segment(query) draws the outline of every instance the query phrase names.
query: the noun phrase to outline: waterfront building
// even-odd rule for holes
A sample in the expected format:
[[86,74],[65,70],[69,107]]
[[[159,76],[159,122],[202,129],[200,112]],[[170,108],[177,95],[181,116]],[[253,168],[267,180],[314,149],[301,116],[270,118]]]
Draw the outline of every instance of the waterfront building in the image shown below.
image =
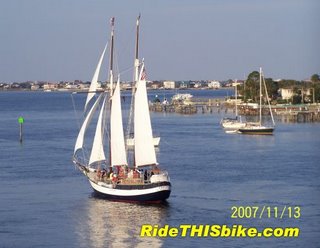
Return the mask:
[[35,85],[31,85],[31,90],[39,90],[40,86],[37,84],[33,84]]
[[166,89],[175,89],[175,81],[164,81],[163,83],[163,87]]
[[295,92],[293,87],[289,88],[280,88],[279,91],[280,94],[282,99],[284,100],[288,100],[292,99],[293,96],[299,93],[300,94],[303,96],[310,96],[311,94],[311,89],[309,88],[302,88],[297,90],[297,92]]
[[180,82],[179,88],[182,89],[187,89],[188,88],[188,84],[186,82],[182,81],[183,82]]
[[215,89],[219,89],[221,87],[221,83],[219,81],[213,80],[215,81],[211,81],[208,85],[208,88]]
[[43,89],[44,91],[55,90],[58,88],[58,84],[54,83],[47,83],[43,85]]

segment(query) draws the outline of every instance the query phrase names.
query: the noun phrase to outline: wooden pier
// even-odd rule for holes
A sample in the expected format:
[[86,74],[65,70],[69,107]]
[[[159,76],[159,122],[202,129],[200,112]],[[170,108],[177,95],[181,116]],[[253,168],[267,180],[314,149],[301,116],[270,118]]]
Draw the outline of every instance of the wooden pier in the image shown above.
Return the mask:
[[185,114],[196,114],[197,112],[197,107],[191,104],[168,104],[154,103],[150,105],[150,109],[151,111],[160,112],[176,113]]
[[[235,114],[235,109],[234,105],[227,102],[221,98],[208,99],[202,98],[192,98],[191,100],[184,102],[176,102],[168,104],[154,103],[150,103],[150,110],[156,112],[176,113],[189,115],[190,114],[200,114],[198,113],[207,114]],[[284,122],[320,122],[320,104],[315,104],[311,105],[272,105],[272,111],[274,116],[276,120]],[[238,111],[239,115],[246,116],[259,116],[259,109],[255,107],[249,106],[238,105]],[[264,106],[262,109],[262,115],[270,115],[268,106]]]

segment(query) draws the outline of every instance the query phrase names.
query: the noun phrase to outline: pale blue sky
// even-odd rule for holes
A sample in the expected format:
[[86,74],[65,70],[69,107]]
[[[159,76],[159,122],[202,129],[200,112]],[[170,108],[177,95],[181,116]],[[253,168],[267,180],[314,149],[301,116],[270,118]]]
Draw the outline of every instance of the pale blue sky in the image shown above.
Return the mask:
[[[320,73],[320,1],[316,0],[27,0],[0,0],[0,82],[7,82],[33,80],[46,80],[53,81],[81,79],[90,80],[101,52],[109,35],[109,18],[116,16],[116,44],[119,69],[123,70],[131,66],[133,61],[135,19],[141,12],[141,40],[140,55],[145,58],[148,78],[152,80],[159,79],[185,80],[190,79],[241,79],[252,71],[262,66],[266,76],[274,78],[306,79],[315,73]],[[133,77],[131,72],[123,75],[123,79],[129,80]]]

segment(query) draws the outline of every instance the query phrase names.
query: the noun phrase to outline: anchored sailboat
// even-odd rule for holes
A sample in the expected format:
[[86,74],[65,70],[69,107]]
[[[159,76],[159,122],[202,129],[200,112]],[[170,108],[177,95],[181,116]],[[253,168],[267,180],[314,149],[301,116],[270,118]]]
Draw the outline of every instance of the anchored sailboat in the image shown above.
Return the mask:
[[[113,61],[114,27],[114,19],[111,20],[111,28],[110,67],[109,73],[110,87],[110,93],[104,92],[99,95],[88,112],[81,127],[75,146],[73,160],[74,164],[84,173],[95,192],[99,196],[111,200],[133,202],[160,202],[166,199],[170,196],[171,188],[170,180],[167,172],[160,169],[153,144],[152,129],[149,111],[145,75],[145,67],[144,63],[137,65],[137,78],[134,97],[134,115],[133,119],[134,123],[134,162],[130,166],[128,162],[123,129],[120,88],[120,83],[119,76],[114,88],[113,85]],[[86,132],[95,112],[100,108],[90,156],[88,161],[84,155],[84,141]],[[99,71],[105,51],[104,50],[98,64],[95,75]],[[90,99],[86,101],[86,109],[93,97],[90,95]],[[108,152],[104,147],[109,146]]]
[[220,123],[225,130],[226,128],[226,132],[232,131],[236,132],[239,128],[241,128],[245,127],[246,124],[241,120],[241,116],[238,116],[237,101],[237,87],[238,85],[237,80],[234,85],[235,87],[235,117],[233,118],[223,118]]
[[[260,73],[259,82],[260,90],[259,95],[260,93],[259,110],[259,121],[257,122],[247,122],[245,126],[246,127],[239,128],[238,131],[239,133],[244,134],[266,135],[270,135],[273,134],[275,124],[269,100],[266,86],[265,81],[263,75],[262,68],[260,68],[259,75]],[[273,125],[272,126],[262,125],[262,80],[263,82],[269,109]]]

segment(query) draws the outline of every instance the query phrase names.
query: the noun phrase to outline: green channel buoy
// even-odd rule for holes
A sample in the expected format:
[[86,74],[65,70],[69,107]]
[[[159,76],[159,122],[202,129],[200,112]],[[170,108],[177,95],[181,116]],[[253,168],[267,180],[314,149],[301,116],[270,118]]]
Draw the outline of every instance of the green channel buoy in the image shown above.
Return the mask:
[[24,119],[21,115],[18,119],[19,124],[23,124],[24,123]]
[[21,115],[18,119],[18,123],[20,124],[20,142],[21,144],[23,139],[21,138],[23,137],[22,132],[22,124],[24,123],[24,119]]

